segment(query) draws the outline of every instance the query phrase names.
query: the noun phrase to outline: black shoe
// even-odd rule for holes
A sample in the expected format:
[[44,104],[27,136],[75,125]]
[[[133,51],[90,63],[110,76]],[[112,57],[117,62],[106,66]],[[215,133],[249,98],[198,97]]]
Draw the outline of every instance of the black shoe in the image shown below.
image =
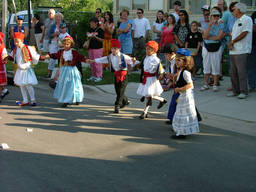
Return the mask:
[[64,103],[60,106],[63,108],[66,108],[68,105],[68,103]]
[[115,106],[114,111],[114,113],[119,113],[119,107],[117,106]]
[[185,139],[186,137],[186,135],[178,135],[180,136],[175,135],[171,135],[171,138],[174,139]]
[[164,122],[167,124],[170,125],[172,124],[172,121],[170,120]]
[[148,114],[145,114],[144,112],[138,117],[141,119],[143,119],[148,118]]
[[145,96],[144,96],[140,98],[140,101],[143,102],[145,101]]
[[220,75],[218,79],[220,80],[218,81],[223,81],[224,79],[222,75],[221,76]]
[[128,101],[127,102],[121,105],[120,108],[123,108],[129,105],[130,105],[130,103],[132,102]]
[[159,109],[163,107],[163,105],[167,103],[167,100],[164,99],[164,101],[161,101],[157,107],[157,109]]
[[9,93],[8,89],[6,92],[1,94],[1,99],[4,99],[5,96],[9,94]]
[[79,105],[81,103],[77,102],[76,101],[75,105]]

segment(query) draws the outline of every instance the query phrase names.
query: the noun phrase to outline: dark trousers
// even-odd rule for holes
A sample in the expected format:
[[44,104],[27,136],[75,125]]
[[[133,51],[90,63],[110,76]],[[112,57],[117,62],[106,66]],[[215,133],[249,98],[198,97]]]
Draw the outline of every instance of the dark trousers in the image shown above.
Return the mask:
[[254,45],[252,46],[252,50],[251,54],[248,55],[248,63],[247,67],[248,71],[248,80],[249,88],[252,89],[256,89],[256,45]]
[[146,39],[142,37],[140,38],[134,38],[133,41],[133,56],[137,58],[140,57],[138,58],[143,58],[146,54],[145,48],[146,40]]
[[114,86],[115,84],[116,97],[115,106],[118,106],[119,107],[123,105],[127,104],[128,100],[129,99],[125,96],[125,92],[128,82],[128,77],[126,74],[125,80],[121,82],[121,81],[117,83],[115,78],[115,82]]
[[233,92],[236,94],[245,93],[243,94],[248,94],[248,84],[247,65],[247,58],[248,54],[242,54],[238,55],[230,55],[231,73],[231,83],[232,81]]

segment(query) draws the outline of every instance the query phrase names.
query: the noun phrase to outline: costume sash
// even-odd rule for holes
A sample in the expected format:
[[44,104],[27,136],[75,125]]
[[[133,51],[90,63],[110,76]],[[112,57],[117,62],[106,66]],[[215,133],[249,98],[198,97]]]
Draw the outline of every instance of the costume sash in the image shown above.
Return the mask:
[[143,77],[142,84],[145,85],[146,83],[146,81],[148,77],[152,77],[156,76],[156,73],[143,72],[145,73],[143,73]]
[[116,83],[119,83],[120,81],[123,82],[124,81],[127,74],[127,71],[123,70],[118,70],[120,71],[116,71],[115,70],[114,75],[116,79]]

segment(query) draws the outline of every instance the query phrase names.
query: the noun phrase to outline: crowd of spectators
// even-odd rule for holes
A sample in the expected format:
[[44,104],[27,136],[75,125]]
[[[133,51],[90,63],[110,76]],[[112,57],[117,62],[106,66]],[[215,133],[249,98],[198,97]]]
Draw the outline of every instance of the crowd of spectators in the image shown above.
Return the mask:
[[[201,8],[203,17],[198,21],[194,21],[190,22],[187,11],[181,9],[182,6],[180,1],[175,1],[173,5],[174,11],[165,14],[162,10],[157,11],[156,15],[156,19],[151,25],[149,20],[144,15],[144,10],[140,8],[137,9],[137,17],[132,20],[129,17],[129,10],[123,9],[120,13],[120,19],[115,23],[111,12],[105,12],[103,15],[101,8],[96,8],[95,17],[90,19],[90,28],[86,35],[88,43],[89,56],[91,60],[110,54],[110,40],[115,35],[121,43],[121,52],[128,55],[141,59],[145,56],[145,44],[151,39],[159,43],[159,56],[164,63],[163,50],[164,46],[169,45],[175,46],[178,48],[185,48],[189,49],[194,59],[195,65],[192,72],[194,80],[196,73],[201,72],[204,76],[204,83],[200,89],[202,91],[209,90],[211,85],[214,92],[219,90],[219,80],[222,80],[222,63],[227,60],[231,81],[230,86],[227,90],[233,91],[226,96],[237,96],[242,99],[247,97],[249,91],[254,91],[256,88],[256,71],[255,52],[256,46],[255,39],[256,11],[250,17],[246,15],[246,5],[238,2],[233,2],[228,6],[225,0],[218,0],[217,6],[211,8],[209,5],[205,5]],[[49,18],[45,20],[43,24],[39,22],[40,18],[37,14],[33,20],[33,26],[35,30],[36,39],[38,50],[41,43],[44,52],[55,52],[59,49],[57,41],[61,33],[63,17],[62,13],[56,13],[53,9],[49,9]],[[96,63],[91,63],[92,76],[87,80],[98,82],[102,80],[102,69],[109,66]],[[18,22],[18,25],[12,29],[12,33],[18,30],[27,34],[27,29],[22,27],[22,22]],[[50,76],[57,62],[50,59],[48,69],[49,71],[48,76]],[[224,60],[224,54],[228,56]]]

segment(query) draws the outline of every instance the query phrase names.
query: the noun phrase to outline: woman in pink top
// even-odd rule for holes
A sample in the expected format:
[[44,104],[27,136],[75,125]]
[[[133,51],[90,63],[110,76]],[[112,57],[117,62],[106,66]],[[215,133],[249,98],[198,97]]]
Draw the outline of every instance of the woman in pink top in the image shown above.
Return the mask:
[[175,17],[171,14],[170,14],[167,19],[167,23],[165,27],[163,27],[163,30],[160,43],[160,47],[162,48],[166,45],[168,44],[172,44],[174,43],[174,39],[173,30],[175,23]]

